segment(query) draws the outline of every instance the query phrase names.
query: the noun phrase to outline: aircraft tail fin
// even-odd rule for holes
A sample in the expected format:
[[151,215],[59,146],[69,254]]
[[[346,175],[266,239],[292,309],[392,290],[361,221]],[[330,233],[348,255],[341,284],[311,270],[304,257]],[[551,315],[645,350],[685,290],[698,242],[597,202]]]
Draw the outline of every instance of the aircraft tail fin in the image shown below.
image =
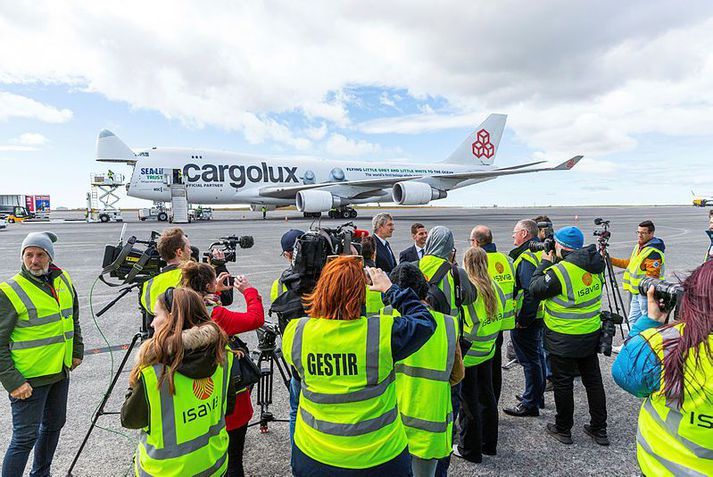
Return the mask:
[[502,136],[507,118],[506,114],[490,114],[483,123],[478,126],[474,130],[444,162],[448,164],[471,165],[475,164],[492,165]]
[[97,137],[96,154],[96,160],[100,162],[108,162],[134,164],[136,161],[136,155],[126,144],[113,133],[106,129],[102,129]]

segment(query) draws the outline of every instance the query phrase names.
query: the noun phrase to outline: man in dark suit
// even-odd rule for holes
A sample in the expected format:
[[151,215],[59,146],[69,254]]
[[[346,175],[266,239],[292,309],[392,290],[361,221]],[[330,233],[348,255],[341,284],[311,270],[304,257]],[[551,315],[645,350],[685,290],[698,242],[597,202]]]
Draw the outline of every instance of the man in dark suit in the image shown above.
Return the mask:
[[420,223],[414,223],[411,227],[412,240],[414,241],[414,245],[411,246],[400,252],[399,259],[399,263],[408,262],[416,262],[422,258],[425,252],[424,247],[428,236],[428,232],[424,225]]
[[389,274],[392,269],[396,267],[396,260],[389,243],[387,239],[392,236],[394,229],[393,217],[387,213],[380,213],[372,218],[373,233],[376,243],[376,266]]

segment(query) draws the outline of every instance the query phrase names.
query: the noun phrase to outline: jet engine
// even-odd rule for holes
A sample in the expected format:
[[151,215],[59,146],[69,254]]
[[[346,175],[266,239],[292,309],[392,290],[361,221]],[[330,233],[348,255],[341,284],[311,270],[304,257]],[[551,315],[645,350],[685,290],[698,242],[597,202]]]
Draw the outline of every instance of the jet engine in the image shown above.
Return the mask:
[[421,205],[429,203],[432,200],[444,198],[447,196],[447,192],[436,189],[425,183],[419,182],[406,181],[394,184],[392,191],[393,201],[401,205]]
[[299,211],[310,213],[325,212],[342,205],[342,199],[339,197],[334,195],[327,191],[315,190],[306,190],[297,192],[296,201],[296,206]]

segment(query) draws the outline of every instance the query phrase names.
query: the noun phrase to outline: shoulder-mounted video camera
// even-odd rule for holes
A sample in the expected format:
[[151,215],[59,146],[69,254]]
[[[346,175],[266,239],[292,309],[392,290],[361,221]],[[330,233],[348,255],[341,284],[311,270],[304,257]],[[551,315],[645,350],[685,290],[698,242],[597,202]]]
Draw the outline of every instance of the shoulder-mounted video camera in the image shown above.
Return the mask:
[[[252,248],[254,244],[254,240],[253,236],[245,235],[246,236],[229,235],[231,236],[222,237],[217,241],[210,244],[207,251],[203,253],[203,262],[215,265],[228,262],[236,262],[236,251],[238,247],[243,249]],[[224,259],[220,260],[216,260],[213,256],[214,250],[221,250],[224,254]]]
[[298,238],[295,244],[292,262],[292,273],[282,279],[286,286],[296,284],[300,294],[311,290],[314,286],[327,262],[327,258],[331,255],[349,255],[353,253],[361,254],[361,237],[368,235],[367,231],[357,229],[353,222],[348,222],[335,228],[313,228]]
[[611,232],[609,230],[610,224],[610,220],[604,220],[601,218],[594,218],[594,224],[596,227],[593,231],[594,236],[598,237],[598,242],[601,247],[606,247],[611,236]]
[[[140,240],[131,235],[124,243],[126,224],[124,225],[117,245],[106,244],[105,248],[100,279],[109,286],[120,286],[126,284],[141,283],[159,274],[166,263],[161,258],[156,247],[157,241],[160,234],[153,230],[148,240]],[[106,274],[121,281],[113,283],[106,280]]]

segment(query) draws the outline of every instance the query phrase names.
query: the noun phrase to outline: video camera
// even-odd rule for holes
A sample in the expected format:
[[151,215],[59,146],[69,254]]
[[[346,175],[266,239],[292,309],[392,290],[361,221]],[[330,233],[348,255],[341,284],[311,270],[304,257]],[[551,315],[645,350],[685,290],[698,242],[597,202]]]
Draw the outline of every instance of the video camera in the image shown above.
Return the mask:
[[553,226],[552,222],[546,221],[541,222],[537,222],[537,226],[540,231],[544,230],[546,235],[542,241],[538,242],[534,241],[529,243],[529,250],[534,253],[540,251],[544,253],[548,253],[555,250],[555,245],[553,231]]
[[681,298],[684,290],[681,284],[669,282],[651,277],[643,277],[639,283],[639,293],[643,295],[647,294],[649,287],[654,286],[654,298],[657,300],[659,308],[664,312],[669,312],[674,309]]
[[258,339],[258,350],[265,350],[274,349],[276,346],[276,339],[279,334],[280,336],[280,330],[277,324],[269,322],[265,322],[265,324],[256,330],[257,335]]
[[357,254],[361,253],[361,238],[369,233],[357,229],[353,222],[348,222],[335,228],[313,228],[298,238],[295,244],[292,262],[292,274],[283,278],[283,283],[287,286],[294,289],[300,294],[310,291],[316,283],[330,255],[348,255],[353,252],[352,247],[356,250]]
[[594,218],[594,225],[598,227],[593,230],[593,236],[598,237],[598,242],[601,247],[608,247],[608,242],[611,236],[611,232],[609,230],[610,224],[610,220],[604,220],[601,218]]
[[[159,274],[166,263],[161,258],[156,247],[157,240],[160,235],[157,231],[152,231],[149,240],[139,240],[134,236],[129,237],[124,244],[124,236],[127,224],[124,225],[117,245],[106,244],[105,248],[100,279],[109,286],[117,286],[128,284],[141,283]],[[107,274],[111,277],[119,279],[121,283],[111,283],[105,278]]]
[[615,326],[623,323],[624,318],[619,314],[608,311],[603,311],[600,313],[601,325],[601,333],[599,339],[598,352],[607,356],[611,356],[612,352],[612,348],[613,338],[616,333],[616,329]]
[[[254,244],[254,237],[248,235],[242,236],[232,235],[225,237],[221,237],[219,241],[216,241],[210,244],[207,251],[203,253],[203,262],[216,265],[228,262],[236,262],[236,249],[239,247],[244,249],[247,248],[252,248]],[[213,256],[213,250],[219,250],[223,251],[225,257],[221,260],[216,260]]]

